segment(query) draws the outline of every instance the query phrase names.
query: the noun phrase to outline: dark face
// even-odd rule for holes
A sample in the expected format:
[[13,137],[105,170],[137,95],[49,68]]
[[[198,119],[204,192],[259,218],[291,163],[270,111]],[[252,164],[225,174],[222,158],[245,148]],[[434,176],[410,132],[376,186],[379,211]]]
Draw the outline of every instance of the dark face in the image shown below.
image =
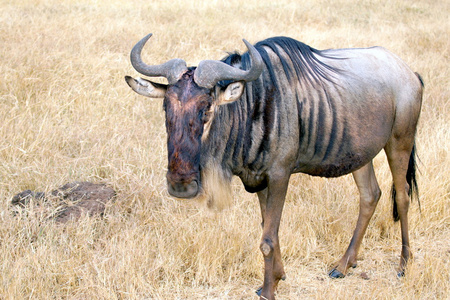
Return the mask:
[[204,125],[207,121],[207,112],[210,110],[213,99],[209,90],[198,86],[193,79],[193,71],[187,71],[177,83],[168,87],[164,100],[164,107],[166,115],[166,127],[168,138],[167,142],[168,150],[168,164],[167,181],[169,194],[178,198],[192,198],[197,195],[201,187],[200,174],[200,162],[201,140],[204,128]]

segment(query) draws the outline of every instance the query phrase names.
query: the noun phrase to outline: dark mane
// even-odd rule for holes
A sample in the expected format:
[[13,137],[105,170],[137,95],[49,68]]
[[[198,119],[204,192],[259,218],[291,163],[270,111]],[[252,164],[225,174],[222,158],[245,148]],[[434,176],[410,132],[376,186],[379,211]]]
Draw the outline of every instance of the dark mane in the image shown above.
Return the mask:
[[[302,82],[307,82],[311,84],[320,84],[324,80],[334,82],[333,75],[342,72],[342,71],[334,67],[330,66],[318,59],[318,57],[323,57],[331,59],[343,59],[325,55],[322,51],[313,48],[303,43],[287,37],[274,37],[258,42],[255,47],[261,55],[269,73],[272,82],[277,86],[277,77],[273,63],[270,58],[267,47],[276,54],[280,60],[284,71],[289,81],[292,82],[293,79],[297,78]],[[248,52],[241,55],[234,53],[230,54],[222,60],[226,63],[232,65],[240,63],[242,69],[249,69],[250,65],[250,60]],[[294,70],[291,69],[293,64]]]

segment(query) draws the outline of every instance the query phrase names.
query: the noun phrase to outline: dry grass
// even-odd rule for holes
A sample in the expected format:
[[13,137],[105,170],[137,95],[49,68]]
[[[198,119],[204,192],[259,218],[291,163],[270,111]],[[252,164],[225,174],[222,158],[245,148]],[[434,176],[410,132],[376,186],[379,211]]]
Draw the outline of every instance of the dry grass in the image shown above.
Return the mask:
[[[422,212],[413,203],[410,215],[412,247],[415,257],[405,278],[397,280],[395,271],[400,253],[399,225],[392,222],[389,194],[391,180],[384,154],[375,158],[376,172],[384,194],[363,243],[358,268],[343,280],[329,280],[325,273],[345,250],[355,224],[358,210],[357,191],[350,176],[331,180],[295,175],[292,179],[281,227],[282,250],[288,279],[280,284],[277,299],[420,299],[449,299],[450,291],[450,139],[449,2],[445,0],[427,1],[328,0],[306,1],[271,1],[267,0],[197,1],[104,1],[0,0],[0,299],[255,299],[254,290],[262,281],[262,259],[258,248],[261,231],[256,195],[245,193],[238,181],[234,181],[234,206],[218,214],[185,202],[179,202],[166,196],[164,177],[166,164],[165,133],[161,102],[138,96],[129,89],[123,79],[126,74],[135,75],[127,57],[134,43],[150,31],[154,33],[151,46],[146,50],[145,59],[155,63],[179,56],[192,65],[203,59],[220,59],[226,51],[245,50],[241,38],[254,42],[275,35],[291,36],[319,49],[381,45],[395,52],[424,77],[426,88],[417,141],[421,162],[420,184]],[[117,201],[109,206],[104,219],[84,219],[76,224],[57,225],[47,221],[35,205],[31,205],[19,216],[12,216],[9,204],[13,195],[25,189],[49,191],[67,182],[84,180],[108,183],[118,191]],[[364,271],[369,280],[360,278]]]

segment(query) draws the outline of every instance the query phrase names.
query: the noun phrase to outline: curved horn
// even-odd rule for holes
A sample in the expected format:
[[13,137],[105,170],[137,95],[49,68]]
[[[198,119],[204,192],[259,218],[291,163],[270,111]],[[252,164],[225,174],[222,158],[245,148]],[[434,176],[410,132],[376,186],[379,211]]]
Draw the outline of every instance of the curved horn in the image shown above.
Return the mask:
[[223,80],[244,81],[252,81],[257,79],[262,72],[264,63],[258,51],[249,42],[244,39],[244,42],[248,49],[251,59],[251,68],[248,70],[243,70],[231,66],[221,61],[213,60],[204,60],[200,62],[194,74],[194,81],[200,86],[211,89],[218,82]]
[[131,65],[132,64],[136,71],[144,75],[152,77],[156,77],[161,76],[167,78],[169,84],[175,83],[187,69],[186,62],[181,59],[174,59],[170,60],[163,64],[159,65],[148,65],[143,62],[141,56],[141,52],[145,44],[150,38],[152,36],[152,32],[138,42],[133,48],[130,54]]

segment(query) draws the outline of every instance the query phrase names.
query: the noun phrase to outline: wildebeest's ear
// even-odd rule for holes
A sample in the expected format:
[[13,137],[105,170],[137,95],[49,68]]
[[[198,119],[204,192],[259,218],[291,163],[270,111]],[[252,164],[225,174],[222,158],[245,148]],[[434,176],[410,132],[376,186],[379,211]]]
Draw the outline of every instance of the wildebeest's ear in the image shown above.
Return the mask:
[[218,96],[218,103],[216,104],[221,105],[231,103],[237,100],[242,96],[244,89],[245,84],[241,81],[236,81],[238,82],[233,82],[228,85],[225,89],[221,89]]
[[151,82],[147,80],[140,78],[139,77],[135,79],[129,76],[125,76],[125,79],[129,86],[137,93],[141,95],[153,98],[163,98],[165,95],[167,89],[167,85]]

